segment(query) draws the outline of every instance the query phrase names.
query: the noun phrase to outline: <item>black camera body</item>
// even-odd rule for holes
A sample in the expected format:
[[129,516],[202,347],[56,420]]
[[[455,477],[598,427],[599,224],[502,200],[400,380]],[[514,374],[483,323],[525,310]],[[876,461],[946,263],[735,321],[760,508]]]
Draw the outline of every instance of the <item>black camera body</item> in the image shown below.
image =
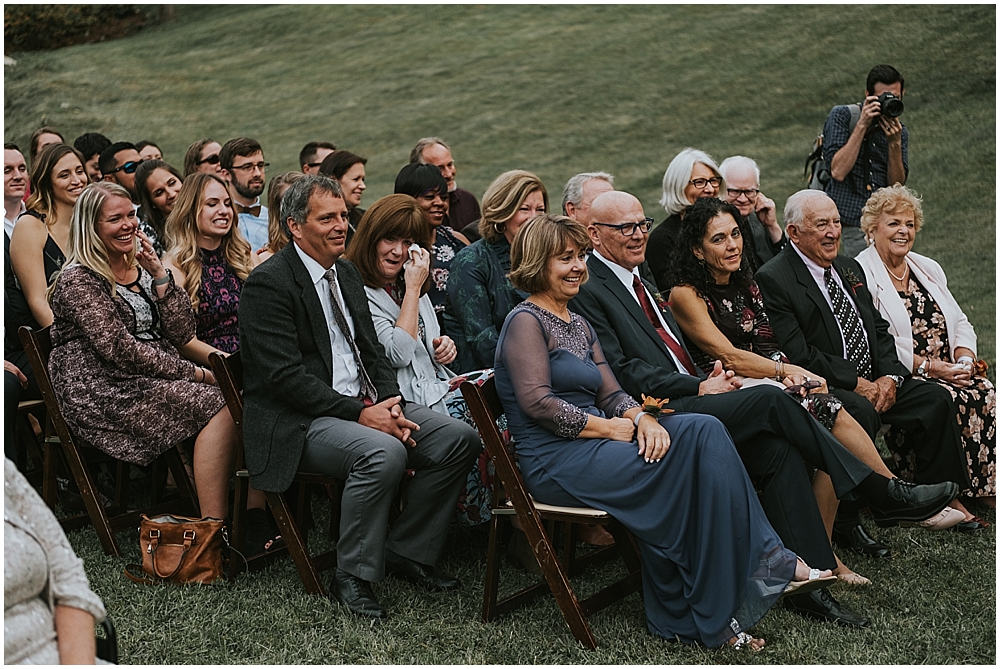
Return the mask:
[[884,92],[878,96],[878,101],[880,105],[880,111],[881,115],[894,118],[898,117],[904,112],[904,106],[902,100],[890,92]]

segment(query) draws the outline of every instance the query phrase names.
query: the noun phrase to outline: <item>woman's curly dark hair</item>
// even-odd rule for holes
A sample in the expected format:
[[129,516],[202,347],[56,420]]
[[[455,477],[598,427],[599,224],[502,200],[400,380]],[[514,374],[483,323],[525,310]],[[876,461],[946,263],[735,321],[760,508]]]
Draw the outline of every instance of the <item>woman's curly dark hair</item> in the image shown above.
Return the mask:
[[677,285],[691,285],[703,296],[711,286],[715,285],[715,281],[705,264],[694,255],[692,248],[701,247],[710,221],[720,214],[730,214],[739,227],[741,236],[744,241],[740,269],[732,274],[730,281],[748,289],[753,279],[753,274],[748,258],[748,253],[752,252],[752,248],[748,248],[749,232],[737,208],[733,205],[716,198],[700,198],[686,209],[678,234],[676,246],[672,249],[667,277],[668,283],[667,287],[661,286],[661,290],[668,290]]

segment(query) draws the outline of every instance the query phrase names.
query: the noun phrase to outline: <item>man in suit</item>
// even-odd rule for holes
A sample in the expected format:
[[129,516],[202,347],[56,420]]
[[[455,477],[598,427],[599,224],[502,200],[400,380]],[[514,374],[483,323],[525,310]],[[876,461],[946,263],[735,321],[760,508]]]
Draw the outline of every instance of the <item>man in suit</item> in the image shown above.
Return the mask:
[[[352,263],[342,259],[348,224],[347,207],[338,184],[322,175],[309,175],[294,184],[285,194],[281,212],[293,241],[249,276],[242,293],[239,316],[246,404],[244,436],[247,463],[253,485],[261,491],[285,491],[297,469],[325,474],[345,480],[337,567],[331,587],[332,595],[356,615],[378,620],[387,616],[369,585],[381,578],[386,570],[433,591],[459,587],[459,581],[435,570],[461,487],[481,447],[477,432],[468,425],[401,399],[394,372],[376,335],[360,275]],[[405,507],[386,537],[389,508],[407,468],[417,470],[408,487]]]
[[[830,474],[838,498],[860,493],[879,496],[879,512],[890,518],[938,513],[953,493],[953,485],[921,489],[877,475],[836,441],[796,400],[771,385],[739,390],[742,382],[718,362],[708,377],[694,366],[673,318],[655,289],[640,278],[637,267],[643,262],[650,223],[637,199],[630,194],[614,191],[599,195],[592,204],[592,222],[588,229],[595,250],[588,261],[589,278],[569,307],[586,318],[595,329],[606,359],[624,390],[637,398],[644,393],[661,399],[670,398],[670,409],[710,414],[720,419],[730,432],[751,477],[761,491],[761,505],[782,541],[814,568],[833,569],[837,566],[811,487],[806,462]],[[854,626],[865,626],[868,620],[845,609],[825,590],[785,598],[791,608],[806,615]]]
[[[790,361],[823,376],[834,394],[842,400],[846,409],[874,439],[884,420],[904,430],[907,436],[902,455],[916,457],[916,483],[955,482],[961,488],[968,488],[967,470],[961,459],[962,451],[950,393],[939,385],[912,378],[908,370],[898,360],[893,337],[888,333],[888,324],[876,310],[864,280],[864,272],[855,260],[837,256],[842,226],[835,201],[821,191],[803,190],[789,197],[783,215],[790,244],[756,274],[773,329]],[[875,548],[859,525],[856,510],[846,514],[843,509],[834,528],[837,543],[871,553]]]

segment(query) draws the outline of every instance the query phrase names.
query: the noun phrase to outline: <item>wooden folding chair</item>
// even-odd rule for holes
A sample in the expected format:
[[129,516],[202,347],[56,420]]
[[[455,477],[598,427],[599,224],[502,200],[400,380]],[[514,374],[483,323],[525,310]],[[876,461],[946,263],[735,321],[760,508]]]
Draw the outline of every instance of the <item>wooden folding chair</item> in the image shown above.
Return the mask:
[[[173,474],[181,499],[158,504],[154,493],[152,505],[141,509],[128,510],[129,463],[111,458],[74,437],[66,423],[52,387],[48,371],[48,362],[51,349],[50,331],[48,327],[37,331],[23,325],[19,333],[45,403],[49,422],[56,434],[46,434],[43,470],[43,499],[54,508],[56,477],[61,460],[76,483],[87,513],[60,519],[62,525],[67,531],[93,523],[103,549],[107,555],[120,556],[121,552],[115,534],[122,529],[138,527],[141,513],[150,515],[171,511],[198,514],[197,499],[181,460],[177,447],[172,448],[161,455]],[[112,463],[116,473],[114,504],[107,508],[102,504],[95,485],[91,462],[94,458]]]
[[[292,483],[298,483],[298,519],[289,504],[284,493],[266,492],[267,501],[307,593],[326,596],[326,590],[319,577],[319,572],[336,566],[336,549],[314,556],[309,555],[302,514],[308,506],[309,484],[332,485],[338,492],[343,485],[333,477],[297,471]],[[249,487],[249,475],[244,457],[242,432],[243,424],[243,369],[240,351],[227,356],[212,352],[208,359],[240,435],[237,456],[236,490],[233,518],[233,543],[239,547],[245,532],[245,514]],[[275,553],[247,557],[248,566],[254,566]],[[331,515],[337,517],[339,508],[337,493]]]
[[[564,507],[538,503],[528,494],[518,468],[496,423],[503,411],[492,377],[480,386],[470,382],[460,385],[463,395],[496,469],[495,489],[493,495],[482,619],[486,622],[521,606],[547,591],[551,592],[574,636],[588,649],[596,648],[596,641],[588,621],[588,616],[641,589],[641,565],[638,547],[632,534],[610,515],[597,509]],[[583,600],[578,599],[570,583],[571,565],[560,563],[550,534],[543,521],[605,525],[615,539],[615,545],[606,550],[617,550],[630,573],[625,577]],[[501,533],[500,518],[514,515],[519,519],[545,580],[523,589],[498,601]],[[571,530],[567,535],[567,557],[571,558],[575,548]],[[578,559],[576,566],[582,567],[583,559]]]
[[13,459],[19,471],[35,486],[40,486],[42,482],[42,474],[44,467],[44,449],[40,445],[28,416],[33,416],[40,426],[45,430],[47,418],[44,399],[30,399],[19,401],[17,411],[17,422],[15,432],[15,443],[9,445],[12,449]]

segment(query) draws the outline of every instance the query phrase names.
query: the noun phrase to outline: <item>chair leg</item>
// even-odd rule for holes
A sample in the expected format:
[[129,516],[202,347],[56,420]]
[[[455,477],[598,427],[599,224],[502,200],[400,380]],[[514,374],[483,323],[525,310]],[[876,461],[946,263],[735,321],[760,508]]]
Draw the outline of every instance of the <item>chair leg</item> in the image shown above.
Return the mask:
[[[244,545],[246,529],[246,520],[245,513],[247,509],[249,484],[249,476],[242,476],[240,471],[236,474],[232,524],[232,545],[250,557]],[[233,577],[242,570],[242,565],[237,565],[237,561],[233,561]]]
[[319,577],[318,572],[309,555],[306,543],[295,521],[283,494],[267,491],[266,496],[270,507],[306,590],[310,594],[318,594],[325,597],[327,593]]
[[89,469],[75,446],[71,444],[70,447],[62,449],[72,474],[76,482],[90,519],[96,530],[103,549],[106,554],[116,557],[120,557],[121,553],[116,540],[114,531],[99,499]]
[[58,461],[57,446],[46,441],[44,445],[42,497],[51,510],[55,511],[57,504],[57,483]]
[[502,535],[500,526],[501,516],[495,514],[491,514],[484,593],[482,616],[483,622],[490,622],[497,617],[497,603],[499,587],[499,578],[501,554],[499,546]]
[[178,446],[167,451],[164,455],[169,471],[172,473],[178,492],[182,499],[187,499],[191,506],[192,516],[201,517],[200,508],[196,492],[189,477],[182,458],[178,449]]

